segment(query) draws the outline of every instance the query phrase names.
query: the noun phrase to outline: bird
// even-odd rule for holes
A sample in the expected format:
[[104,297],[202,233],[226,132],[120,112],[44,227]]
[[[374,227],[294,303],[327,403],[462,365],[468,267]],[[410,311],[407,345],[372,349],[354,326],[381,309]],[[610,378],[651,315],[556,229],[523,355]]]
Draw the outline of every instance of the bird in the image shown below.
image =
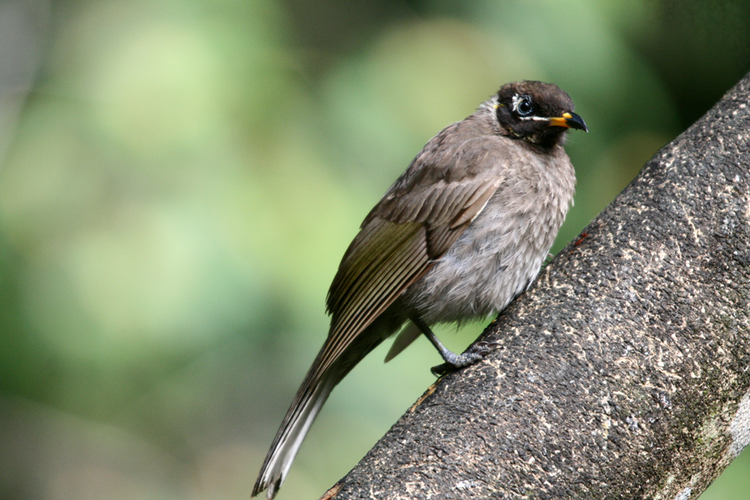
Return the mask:
[[568,129],[588,130],[585,121],[575,113],[572,98],[555,84],[527,80],[505,84],[470,116],[449,126],[432,138],[364,219],[358,233],[345,252],[325,300],[331,320],[327,338],[304,379],[273,440],[252,491],[253,498],[266,489],[267,500],[275,498],[304,439],[332,390],[363,358],[388,337],[400,332],[386,357],[387,362],[424,334],[441,355],[445,363],[432,369],[437,375],[475,363],[490,351],[490,345],[479,342],[460,355],[447,350],[429,327],[441,323],[464,323],[498,313],[534,282],[573,201],[576,180],[574,168],[563,147]]

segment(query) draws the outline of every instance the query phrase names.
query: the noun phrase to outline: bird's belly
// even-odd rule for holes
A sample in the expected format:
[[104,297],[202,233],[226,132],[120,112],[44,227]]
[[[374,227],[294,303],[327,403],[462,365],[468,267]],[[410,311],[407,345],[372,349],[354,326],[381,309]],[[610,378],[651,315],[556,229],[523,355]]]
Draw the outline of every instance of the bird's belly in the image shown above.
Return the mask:
[[[404,296],[407,307],[429,324],[444,322],[461,322],[484,317],[501,311],[536,278],[565,216],[562,210],[526,210],[507,212],[502,209],[503,204],[493,200],[495,206],[488,206],[467,228],[458,240],[443,257],[439,259],[426,275],[407,290]],[[539,220],[540,216],[547,220]]]

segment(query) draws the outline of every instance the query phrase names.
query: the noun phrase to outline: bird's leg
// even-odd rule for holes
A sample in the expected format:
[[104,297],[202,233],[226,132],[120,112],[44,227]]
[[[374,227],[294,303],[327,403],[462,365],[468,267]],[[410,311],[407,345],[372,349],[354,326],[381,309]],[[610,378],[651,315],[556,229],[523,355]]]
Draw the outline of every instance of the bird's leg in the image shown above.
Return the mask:
[[470,365],[480,360],[490,351],[490,347],[496,345],[492,343],[482,342],[476,343],[464,353],[459,355],[447,349],[432,331],[427,324],[423,322],[420,318],[412,317],[411,320],[430,341],[445,361],[443,364],[432,367],[431,371],[435,376],[439,376],[451,371]]

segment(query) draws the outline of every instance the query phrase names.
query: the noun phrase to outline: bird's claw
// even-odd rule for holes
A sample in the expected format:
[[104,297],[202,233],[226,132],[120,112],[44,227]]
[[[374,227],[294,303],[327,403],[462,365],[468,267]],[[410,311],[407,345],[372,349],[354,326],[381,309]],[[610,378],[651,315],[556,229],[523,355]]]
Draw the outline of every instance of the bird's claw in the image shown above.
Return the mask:
[[475,343],[461,355],[458,355],[449,351],[447,356],[444,356],[446,362],[442,364],[432,367],[431,371],[434,376],[439,377],[447,373],[470,365],[482,359],[491,351],[493,347],[497,347],[501,344],[494,342],[480,341]]

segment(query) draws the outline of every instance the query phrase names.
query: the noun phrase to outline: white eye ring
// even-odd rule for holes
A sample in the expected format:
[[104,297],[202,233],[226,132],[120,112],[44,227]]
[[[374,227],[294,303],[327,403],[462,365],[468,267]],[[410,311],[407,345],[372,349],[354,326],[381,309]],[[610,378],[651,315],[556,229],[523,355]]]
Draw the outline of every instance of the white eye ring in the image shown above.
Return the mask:
[[512,99],[512,107],[513,111],[521,117],[528,117],[533,112],[533,108],[530,96],[525,94],[523,95],[514,95]]

